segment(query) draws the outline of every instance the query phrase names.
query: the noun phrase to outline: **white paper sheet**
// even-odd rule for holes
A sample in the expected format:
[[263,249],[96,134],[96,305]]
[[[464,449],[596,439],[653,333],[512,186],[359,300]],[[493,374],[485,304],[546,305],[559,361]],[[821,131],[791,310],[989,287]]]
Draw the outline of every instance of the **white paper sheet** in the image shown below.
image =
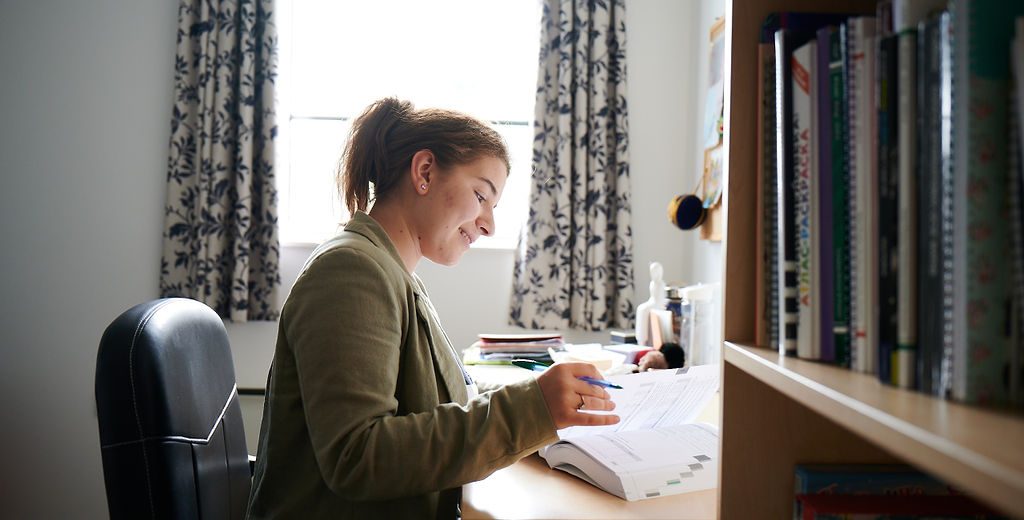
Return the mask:
[[597,414],[612,413],[620,417],[620,423],[606,426],[577,426],[558,430],[559,438],[565,439],[602,433],[649,429],[654,427],[673,426],[690,423],[702,412],[719,388],[719,365],[702,365],[687,369],[654,371],[609,377],[608,380],[622,386],[622,389],[607,389],[617,407],[613,412],[588,412]]

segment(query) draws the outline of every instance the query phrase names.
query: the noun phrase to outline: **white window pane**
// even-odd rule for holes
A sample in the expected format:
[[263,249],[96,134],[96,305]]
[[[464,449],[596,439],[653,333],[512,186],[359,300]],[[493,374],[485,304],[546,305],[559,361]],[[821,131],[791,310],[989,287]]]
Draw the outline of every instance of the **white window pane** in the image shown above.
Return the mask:
[[334,0],[296,0],[293,5],[293,39],[289,58],[294,66],[293,113],[301,115],[313,114],[355,116],[372,101],[391,94],[409,100],[421,107],[435,106],[459,109],[489,120],[523,120],[532,118],[539,39],[539,9],[535,0],[452,0],[428,2],[420,0],[376,0],[372,2],[338,2]]
[[319,242],[336,234],[338,224],[349,217],[343,208],[335,184],[335,173],[350,126],[348,121],[295,119],[291,121],[289,136],[289,181],[287,193],[289,198],[288,213],[282,220],[282,234],[288,242]]
[[508,141],[513,169],[496,212],[497,237],[476,242],[483,247],[513,247],[526,217],[532,147],[532,124],[539,40],[540,4],[538,0],[406,0],[345,1],[329,0],[277,0],[280,46],[278,93],[279,146],[278,155],[279,212],[282,242],[320,242],[336,234],[338,223],[349,218],[338,197],[333,178],[350,123],[330,120],[341,117],[351,121],[374,100],[390,95],[411,101],[419,108],[440,107],[463,111],[487,121],[516,122],[520,124],[494,126]]
[[510,154],[511,170],[500,201],[494,212],[496,232],[493,239],[481,238],[482,245],[487,246],[492,244],[513,247],[517,241],[521,227],[526,223],[531,169],[532,141],[532,124],[499,125],[495,127],[505,138]]

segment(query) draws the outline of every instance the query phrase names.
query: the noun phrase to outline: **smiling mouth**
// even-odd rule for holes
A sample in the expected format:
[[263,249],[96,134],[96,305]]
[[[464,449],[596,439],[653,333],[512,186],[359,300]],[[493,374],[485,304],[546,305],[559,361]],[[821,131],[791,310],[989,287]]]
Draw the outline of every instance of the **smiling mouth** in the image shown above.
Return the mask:
[[460,228],[460,233],[465,240],[467,245],[468,246],[470,246],[474,241],[474,237],[473,239],[470,235]]

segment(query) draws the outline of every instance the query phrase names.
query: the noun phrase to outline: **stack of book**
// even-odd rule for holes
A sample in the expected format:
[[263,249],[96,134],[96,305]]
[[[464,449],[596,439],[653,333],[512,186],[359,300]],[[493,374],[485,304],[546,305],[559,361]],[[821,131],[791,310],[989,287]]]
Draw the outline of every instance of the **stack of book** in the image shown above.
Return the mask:
[[528,359],[550,363],[552,361],[549,350],[561,350],[564,344],[561,333],[528,333],[524,334],[480,334],[473,346],[479,353],[478,357],[481,362],[497,362],[508,361],[518,358]]
[[897,0],[879,2],[875,16],[779,12],[764,21],[759,49],[758,208],[755,342],[794,356],[831,363],[876,375],[886,383],[971,403],[1024,406],[1024,190],[1020,169],[1020,110],[1011,86],[1024,84],[1022,59],[1024,3],[995,0]]
[[882,518],[1002,518],[994,512],[952,487],[906,465],[800,465],[795,468],[793,520],[819,520],[856,517],[865,519]]

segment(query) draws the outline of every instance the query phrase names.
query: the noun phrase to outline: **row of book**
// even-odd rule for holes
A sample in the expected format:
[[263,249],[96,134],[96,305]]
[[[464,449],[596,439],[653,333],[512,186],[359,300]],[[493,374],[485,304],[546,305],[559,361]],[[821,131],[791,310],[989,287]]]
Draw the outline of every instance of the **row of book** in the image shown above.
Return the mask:
[[537,333],[509,334],[479,334],[478,339],[464,354],[464,362],[468,364],[506,364],[515,359],[528,359],[548,363],[552,363],[551,351],[560,351],[564,349],[564,342],[561,333],[539,332]]
[[756,299],[757,344],[776,346],[786,354],[832,363],[873,374],[888,383],[966,402],[1002,405],[1024,403],[1024,342],[1020,333],[1024,318],[1024,223],[1021,219],[1021,161],[1017,161],[1020,113],[1011,109],[1015,86],[1012,71],[1024,58],[1013,46],[1024,44],[1023,2],[980,0],[892,0],[879,3],[874,16],[810,13],[775,13],[764,22],[759,45],[758,209]]
[[795,468],[793,516],[794,520],[818,520],[848,518],[868,519],[917,518],[1004,518],[995,512],[947,484],[905,465],[800,465]]

